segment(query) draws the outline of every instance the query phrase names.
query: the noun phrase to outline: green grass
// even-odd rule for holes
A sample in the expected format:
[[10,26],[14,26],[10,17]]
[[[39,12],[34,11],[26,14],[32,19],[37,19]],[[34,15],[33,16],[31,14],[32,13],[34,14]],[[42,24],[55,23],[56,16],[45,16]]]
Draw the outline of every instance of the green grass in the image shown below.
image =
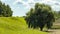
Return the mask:
[[25,18],[19,17],[21,18],[17,17],[0,17],[0,34],[49,34],[47,32],[43,32],[36,29],[30,29],[28,28],[26,23],[24,19]]

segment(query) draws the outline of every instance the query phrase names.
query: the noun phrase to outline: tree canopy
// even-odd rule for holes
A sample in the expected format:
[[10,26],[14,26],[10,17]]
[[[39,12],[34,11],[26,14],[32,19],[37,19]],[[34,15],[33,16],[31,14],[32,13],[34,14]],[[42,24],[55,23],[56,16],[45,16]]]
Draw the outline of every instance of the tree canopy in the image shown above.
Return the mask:
[[11,17],[13,12],[10,7],[9,5],[5,5],[5,3],[2,3],[0,0],[0,17],[3,17],[1,16],[6,17]]
[[43,26],[44,28],[45,24],[48,29],[52,27],[50,26],[52,26],[54,21],[55,21],[54,14],[53,15],[52,10],[50,6],[48,5],[36,3],[34,8],[31,8],[29,12],[26,14],[26,18],[25,19],[27,23],[29,28],[35,28],[39,27],[42,32]]

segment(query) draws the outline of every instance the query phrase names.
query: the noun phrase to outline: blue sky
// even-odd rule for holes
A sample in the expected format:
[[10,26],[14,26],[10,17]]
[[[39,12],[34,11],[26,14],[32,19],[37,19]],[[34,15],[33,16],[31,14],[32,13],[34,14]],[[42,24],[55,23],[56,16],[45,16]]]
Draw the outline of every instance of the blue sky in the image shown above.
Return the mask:
[[34,6],[34,4],[38,2],[38,3],[42,3],[50,5],[52,8],[53,9],[57,11],[60,9],[60,0],[1,0],[2,2],[9,5],[13,11],[13,16],[22,16],[26,15],[26,14],[29,10],[30,8]]

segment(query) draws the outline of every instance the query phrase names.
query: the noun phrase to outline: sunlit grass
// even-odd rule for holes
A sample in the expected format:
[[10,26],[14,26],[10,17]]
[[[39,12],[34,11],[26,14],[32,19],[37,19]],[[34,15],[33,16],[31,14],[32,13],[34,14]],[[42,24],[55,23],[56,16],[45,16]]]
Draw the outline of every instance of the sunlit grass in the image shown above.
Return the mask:
[[0,34],[47,34],[47,32],[43,32],[35,29],[30,29],[28,28],[26,23],[24,19],[25,18],[19,17],[21,18],[17,17],[0,17]]

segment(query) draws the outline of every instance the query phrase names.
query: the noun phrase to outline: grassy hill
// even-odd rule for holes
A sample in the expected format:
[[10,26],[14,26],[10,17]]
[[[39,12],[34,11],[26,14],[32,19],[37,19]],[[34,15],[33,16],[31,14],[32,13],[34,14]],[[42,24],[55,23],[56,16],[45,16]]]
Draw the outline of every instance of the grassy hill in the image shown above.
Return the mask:
[[0,17],[0,34],[48,34],[46,32],[42,32],[38,30],[34,29],[28,29],[27,25],[24,19],[25,18],[19,17],[21,18],[17,17]]

